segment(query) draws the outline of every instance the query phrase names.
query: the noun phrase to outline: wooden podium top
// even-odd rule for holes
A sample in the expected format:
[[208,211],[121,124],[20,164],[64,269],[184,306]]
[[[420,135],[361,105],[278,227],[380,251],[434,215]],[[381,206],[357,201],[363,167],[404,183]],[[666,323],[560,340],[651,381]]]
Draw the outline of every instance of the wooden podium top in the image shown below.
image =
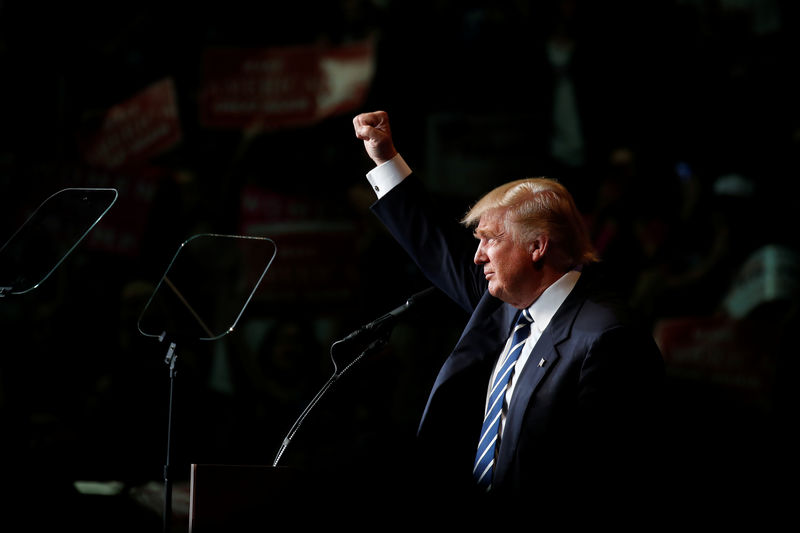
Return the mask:
[[254,465],[191,464],[190,480],[189,533],[247,531],[260,526],[295,518],[296,510],[315,497],[317,485],[300,472],[291,468]]

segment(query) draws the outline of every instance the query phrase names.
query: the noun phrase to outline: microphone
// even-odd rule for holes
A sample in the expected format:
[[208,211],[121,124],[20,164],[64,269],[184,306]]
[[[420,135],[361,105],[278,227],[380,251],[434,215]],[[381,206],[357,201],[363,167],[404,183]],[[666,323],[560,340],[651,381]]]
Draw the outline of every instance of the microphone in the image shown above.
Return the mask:
[[358,329],[343,339],[335,342],[331,347],[331,358],[334,365],[334,372],[317,394],[307,406],[295,422],[284,439],[273,461],[273,466],[277,466],[283,454],[303,422],[313,408],[320,400],[327,391],[344,373],[369,352],[380,347],[383,343],[387,342],[387,338],[372,339],[370,344],[362,351],[360,355],[345,365],[340,365],[334,356],[334,347],[345,341],[356,338],[368,332],[379,332],[396,321],[398,317],[407,311],[418,302],[435,291],[435,287],[432,286],[409,297],[405,303],[386,314]]
[[387,326],[393,325],[400,316],[406,312],[418,302],[433,293],[437,289],[432,286],[409,297],[405,303],[373,321],[363,326],[346,336],[342,341],[351,340],[367,333],[381,331]]

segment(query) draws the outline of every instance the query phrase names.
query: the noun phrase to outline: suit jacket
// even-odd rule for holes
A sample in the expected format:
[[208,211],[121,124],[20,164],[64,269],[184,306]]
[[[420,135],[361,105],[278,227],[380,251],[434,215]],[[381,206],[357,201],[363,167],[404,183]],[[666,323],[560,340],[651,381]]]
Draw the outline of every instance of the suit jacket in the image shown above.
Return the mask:
[[[557,487],[584,492],[591,486],[602,488],[612,475],[617,484],[630,475],[629,483],[639,483],[656,474],[650,467],[659,460],[653,429],[659,415],[663,366],[661,355],[649,331],[638,326],[621,300],[605,287],[599,268],[584,268],[578,283],[547,326],[518,377],[496,463],[492,494],[548,494]],[[482,267],[472,262],[477,244],[470,232],[453,219],[448,220],[413,174],[375,203],[372,210],[433,284],[471,314],[454,350],[444,362],[433,385],[418,429],[419,463],[432,496],[473,493],[471,473],[483,415],[485,396],[492,368],[507,339],[518,310],[489,295]]]

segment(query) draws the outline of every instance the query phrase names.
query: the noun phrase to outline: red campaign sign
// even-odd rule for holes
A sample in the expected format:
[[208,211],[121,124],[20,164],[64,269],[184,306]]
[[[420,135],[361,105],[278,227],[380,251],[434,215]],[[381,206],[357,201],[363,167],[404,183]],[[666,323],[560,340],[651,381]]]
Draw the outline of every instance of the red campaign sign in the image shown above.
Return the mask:
[[118,196],[116,201],[87,236],[84,246],[88,249],[125,256],[134,257],[139,254],[144,231],[150,211],[149,209],[160,182],[165,176],[164,172],[157,168],[142,168],[134,175],[127,176],[119,173],[112,173],[93,170],[77,169],[71,179],[71,186],[88,187],[113,188],[117,190]]
[[356,255],[357,229],[354,221],[331,217],[320,202],[311,197],[284,195],[249,186],[242,193],[242,216],[240,227],[242,234],[268,237],[275,242],[277,250],[276,257],[265,277],[258,299],[265,302],[340,301],[351,296],[358,281],[357,263],[351,259]]
[[199,101],[200,122],[207,127],[232,128],[259,128],[268,129],[312,124],[326,117],[357,108],[365,98],[374,74],[374,56],[372,39],[332,48],[314,45],[261,49],[213,48],[205,51],[203,59],[203,75]]
[[654,330],[654,336],[663,354],[668,373],[673,376],[721,386],[747,394],[752,393],[762,394],[770,390],[776,370],[775,361],[770,355],[775,349],[772,343],[764,338],[777,338],[777,335],[765,335],[759,324],[745,320],[736,320],[723,314],[716,314],[712,316],[667,318],[657,321]]
[[182,133],[178,112],[174,83],[170,77],[149,86],[131,98],[112,107],[106,112],[99,127],[95,129],[81,139],[82,152],[85,160],[90,166],[106,169],[115,169],[145,162],[150,158],[171,148],[181,140]]

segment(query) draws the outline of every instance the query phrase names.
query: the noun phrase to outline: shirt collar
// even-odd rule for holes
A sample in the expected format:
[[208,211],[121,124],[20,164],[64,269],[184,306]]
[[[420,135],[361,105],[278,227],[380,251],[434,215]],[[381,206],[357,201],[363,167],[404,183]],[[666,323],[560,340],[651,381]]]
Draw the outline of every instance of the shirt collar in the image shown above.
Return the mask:
[[540,333],[546,328],[553,316],[575,286],[581,274],[579,270],[571,270],[565,274],[545,290],[528,308],[534,320],[534,325]]

